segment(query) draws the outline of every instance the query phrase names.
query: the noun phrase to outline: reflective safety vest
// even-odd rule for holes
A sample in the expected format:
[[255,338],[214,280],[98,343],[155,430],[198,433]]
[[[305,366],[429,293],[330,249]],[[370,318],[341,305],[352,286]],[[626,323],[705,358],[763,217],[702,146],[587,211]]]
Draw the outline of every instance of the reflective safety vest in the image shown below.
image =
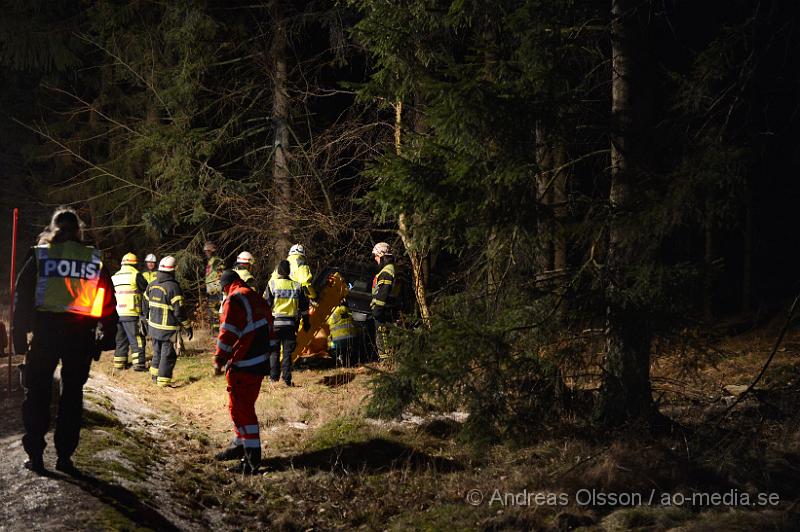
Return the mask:
[[66,313],[88,316],[98,318],[102,317],[105,288],[99,286],[101,270],[103,265],[101,252],[95,248],[73,241],[36,246],[34,250],[38,265],[35,299],[35,309],[43,312]]
[[117,306],[117,312],[120,317],[137,317],[141,312],[141,301],[142,295],[138,289],[136,281],[139,272],[133,265],[122,265],[119,271],[112,276],[112,281],[115,290]]
[[224,263],[220,257],[213,256],[207,260],[205,275],[206,293],[213,295],[221,294],[221,289],[220,278],[222,270],[224,270]]
[[293,320],[300,317],[300,300],[302,292],[302,286],[297,282],[291,279],[277,278],[269,281],[269,288],[274,298],[272,307],[272,311],[276,326],[286,322],[288,318]]
[[237,267],[232,270],[237,273],[242,281],[246,283],[251,289],[254,288],[254,277],[250,271],[244,268],[239,268]]
[[306,262],[305,256],[298,254],[293,254],[286,257],[290,265],[290,279],[300,283],[303,288],[305,288],[309,298],[316,299],[317,295],[312,285],[312,274],[310,269]]
[[382,306],[380,307],[390,306],[397,300],[397,286],[395,282],[395,266],[392,262],[384,266],[378,274],[374,277],[372,287],[372,298],[371,307]]
[[157,270],[149,271],[150,270],[142,272],[142,275],[148,284],[152,282],[156,279],[157,275]]
[[327,321],[330,329],[330,336],[332,341],[337,341],[355,337],[358,332],[352,316],[347,306],[341,305],[334,308]]

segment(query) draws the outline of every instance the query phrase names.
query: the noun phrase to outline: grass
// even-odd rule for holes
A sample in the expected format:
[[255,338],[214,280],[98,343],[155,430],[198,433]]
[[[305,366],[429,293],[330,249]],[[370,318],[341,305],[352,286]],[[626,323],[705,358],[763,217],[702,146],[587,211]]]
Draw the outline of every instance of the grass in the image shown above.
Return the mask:
[[[577,489],[647,492],[655,486],[661,493],[695,489],[722,493],[731,486],[754,490],[780,489],[787,497],[800,497],[800,434],[793,411],[780,421],[734,417],[739,433],[724,427],[713,433],[700,420],[726,384],[746,384],[766,356],[767,337],[737,338],[720,347],[723,354],[694,372],[680,374],[680,366],[668,357],[659,358],[653,374],[670,379],[657,382],[657,393],[663,394],[664,408],[679,406],[677,418],[687,428],[655,439],[637,434],[543,434],[540,440],[526,447],[495,446],[479,457],[453,439],[459,428],[457,422],[436,420],[416,426],[394,422],[377,422],[364,418],[364,399],[368,392],[369,375],[362,370],[340,369],[295,371],[296,389],[264,381],[257,405],[267,474],[243,478],[229,473],[210,457],[232,437],[224,377],[212,377],[211,358],[213,339],[200,330],[176,365],[174,388],[159,389],[151,384],[146,374],[114,371],[108,355],[94,369],[138,396],[171,421],[170,433],[179,462],[169,474],[174,490],[190,500],[198,514],[225,511],[228,528],[237,528],[245,518],[252,528],[294,529],[469,530],[569,529],[606,530],[696,530],[769,528],[789,531],[796,524],[786,502],[780,509],[737,509],[649,507],[625,508],[580,506],[574,501]],[[483,493],[537,491],[568,494],[568,505],[510,506],[465,504],[465,495],[472,489]],[[766,382],[792,387],[797,374],[793,352],[780,353]],[[112,414],[93,418],[97,430],[115,429]],[[121,450],[125,459],[141,465],[145,457]],[[134,447],[145,443],[131,438]]]

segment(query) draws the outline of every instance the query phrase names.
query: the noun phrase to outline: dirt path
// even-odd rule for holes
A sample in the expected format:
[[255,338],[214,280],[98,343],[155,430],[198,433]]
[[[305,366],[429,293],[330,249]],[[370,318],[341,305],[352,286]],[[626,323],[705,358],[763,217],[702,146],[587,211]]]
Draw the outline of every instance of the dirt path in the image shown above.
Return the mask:
[[[47,476],[38,476],[22,467],[26,457],[22,444],[21,406],[22,394],[17,382],[12,383],[12,398],[6,401],[5,377],[1,389],[3,400],[0,415],[0,491],[0,530],[79,530],[92,529],[197,530],[211,527],[211,523],[197,522],[191,510],[171,496],[168,476],[169,466],[160,462],[156,451],[163,442],[164,429],[171,423],[132,395],[109,382],[107,378],[95,371],[86,385],[85,406],[87,417],[75,463],[85,474],[85,478],[73,479],[53,470],[56,457],[50,431],[44,461],[50,472]],[[146,449],[147,453],[140,456],[128,453],[132,449]]]

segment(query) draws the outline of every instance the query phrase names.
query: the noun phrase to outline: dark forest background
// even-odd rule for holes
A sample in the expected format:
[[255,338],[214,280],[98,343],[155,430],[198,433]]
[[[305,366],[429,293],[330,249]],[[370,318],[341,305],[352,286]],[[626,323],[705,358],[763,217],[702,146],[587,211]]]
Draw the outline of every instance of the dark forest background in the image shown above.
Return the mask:
[[[23,248],[31,243],[55,205],[74,204],[91,226],[91,237],[115,264],[126,251],[176,253],[185,282],[194,282],[205,238],[218,240],[228,261],[243,248],[257,256],[256,274],[264,277],[293,242],[303,242],[316,269],[333,259],[369,262],[372,244],[385,239],[396,248],[416,300],[416,312],[395,335],[399,346],[395,371],[378,380],[374,412],[392,415],[411,403],[470,404],[470,428],[483,437],[516,437],[548,420],[540,412],[583,412],[611,423],[654,416],[648,372],[652,358],[671,348],[685,351],[688,367],[704,354],[703,338],[727,327],[750,327],[784,309],[798,287],[794,253],[800,185],[800,5],[793,1],[689,0],[308,1],[89,1],[3,0],[0,20],[0,146],[2,279],[7,279],[11,207],[21,208]],[[588,406],[575,390],[596,391]]]

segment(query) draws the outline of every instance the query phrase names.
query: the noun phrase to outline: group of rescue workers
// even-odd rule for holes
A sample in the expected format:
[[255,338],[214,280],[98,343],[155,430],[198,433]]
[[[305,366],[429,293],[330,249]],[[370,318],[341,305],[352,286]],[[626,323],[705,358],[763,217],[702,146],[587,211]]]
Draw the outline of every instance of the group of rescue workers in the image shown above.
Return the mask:
[[[53,377],[57,364],[61,362],[61,394],[54,438],[57,455],[56,469],[71,475],[80,475],[70,459],[78,444],[82,415],[82,396],[92,359],[98,360],[101,351],[114,349],[114,368],[148,372],[144,338],[150,338],[153,356],[148,370],[153,382],[162,387],[171,385],[177,358],[176,345],[182,329],[190,341],[194,335],[181,288],[175,277],[176,259],[168,255],[159,260],[151,253],[144,258],[145,269],[138,271],[138,256],[129,252],[122,257],[120,269],[111,277],[99,250],[83,242],[83,224],[73,209],[59,208],[25,261],[16,282],[15,309],[12,334],[16,353],[26,355],[22,375],[25,397],[23,402],[24,446],[29,459],[24,466],[40,474],[45,472],[43,461]],[[227,375],[230,414],[234,425],[234,437],[229,447],[215,456],[219,460],[239,460],[233,469],[249,475],[258,471],[261,459],[261,445],[255,405],[265,374],[275,383],[282,377],[287,386],[292,386],[292,359],[299,329],[310,329],[309,309],[316,305],[317,296],[302,244],[292,246],[286,259],[279,262],[262,295],[258,294],[251,268],[254,258],[247,250],[238,254],[234,268],[226,269],[213,241],[203,246],[206,257],[205,284],[209,319],[218,336],[213,359],[214,373]],[[386,356],[386,330],[392,319],[392,299],[395,274],[391,246],[383,242],[374,245],[372,253],[381,270],[373,279],[371,307],[376,326],[376,345],[379,356]],[[344,299],[327,318],[332,346],[331,355],[341,362],[350,358],[357,329]]]

